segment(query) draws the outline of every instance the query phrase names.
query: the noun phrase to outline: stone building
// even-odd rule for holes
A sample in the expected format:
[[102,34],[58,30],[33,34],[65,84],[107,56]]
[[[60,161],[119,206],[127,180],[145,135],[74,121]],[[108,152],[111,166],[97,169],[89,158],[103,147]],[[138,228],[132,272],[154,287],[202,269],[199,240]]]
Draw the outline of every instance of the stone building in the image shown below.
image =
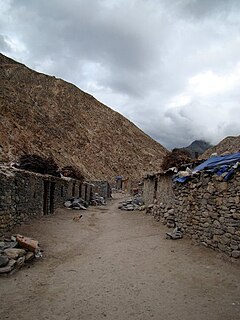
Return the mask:
[[108,181],[94,180],[96,181],[91,181],[92,187],[92,192],[97,193],[106,200],[106,199],[111,198],[111,189],[110,185]]
[[92,185],[86,182],[81,183],[80,181],[67,177],[60,178],[48,175],[44,175],[27,171],[15,169],[5,166],[0,166],[0,234],[10,231],[14,226],[26,220],[31,216],[53,214],[56,208],[62,207],[64,202],[69,198],[74,197],[80,197],[89,202],[90,200]]
[[224,178],[215,174],[210,174],[203,171],[199,173],[185,183],[172,182],[172,174],[168,173],[166,174],[162,173],[145,177],[143,196],[147,206],[151,205],[149,211],[157,220],[162,222],[169,227],[173,227],[177,226],[181,228],[185,235],[191,237],[194,241],[216,250],[223,252],[229,256],[236,258],[240,258],[240,172],[236,171],[233,177],[228,181],[224,181]]

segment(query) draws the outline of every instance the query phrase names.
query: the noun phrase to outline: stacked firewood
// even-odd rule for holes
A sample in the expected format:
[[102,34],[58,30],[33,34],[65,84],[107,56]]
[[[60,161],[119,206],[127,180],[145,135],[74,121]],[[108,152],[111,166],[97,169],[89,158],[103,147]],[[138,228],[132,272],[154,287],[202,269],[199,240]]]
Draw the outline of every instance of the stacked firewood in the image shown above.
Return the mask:
[[81,173],[76,167],[70,166],[66,166],[61,169],[61,174],[66,177],[68,177],[79,180],[83,182],[84,181],[84,177]]
[[163,159],[162,168],[164,171],[169,169],[170,168],[175,167],[179,168],[182,165],[191,162],[191,156],[189,152],[185,150],[181,150],[176,148],[169,152]]
[[19,169],[21,169],[34,172],[43,174],[47,174],[55,176],[60,176],[58,165],[56,163],[53,158],[49,157],[48,158],[44,158],[38,155],[34,154],[25,154],[21,156],[20,157],[16,165]]

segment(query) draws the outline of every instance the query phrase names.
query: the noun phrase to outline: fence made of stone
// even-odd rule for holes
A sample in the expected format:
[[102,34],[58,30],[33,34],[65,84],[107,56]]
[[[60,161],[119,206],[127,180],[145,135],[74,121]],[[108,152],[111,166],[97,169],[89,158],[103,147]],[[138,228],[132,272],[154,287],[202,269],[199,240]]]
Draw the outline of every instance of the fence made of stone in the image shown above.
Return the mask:
[[[63,206],[63,203],[70,197],[78,197],[82,187],[79,181],[69,178],[60,178],[26,171],[7,168],[0,168],[0,235],[9,231],[17,224],[19,224],[26,220],[31,216],[53,214],[56,208]],[[87,195],[90,191],[86,192]]]
[[[165,224],[169,227],[173,227],[177,226],[181,228],[185,235],[189,236],[195,241],[213,249],[223,252],[229,256],[235,258],[240,258],[240,174],[238,171],[231,180],[227,182],[223,181],[223,178],[216,175],[211,175],[202,171],[198,176],[186,183],[173,183],[169,176],[169,182],[172,186],[172,191],[170,192],[155,192],[155,197],[152,208],[149,210],[154,217]],[[166,194],[168,194],[170,199],[166,200]],[[158,179],[161,181],[161,175]],[[162,188],[160,183],[159,188]]]

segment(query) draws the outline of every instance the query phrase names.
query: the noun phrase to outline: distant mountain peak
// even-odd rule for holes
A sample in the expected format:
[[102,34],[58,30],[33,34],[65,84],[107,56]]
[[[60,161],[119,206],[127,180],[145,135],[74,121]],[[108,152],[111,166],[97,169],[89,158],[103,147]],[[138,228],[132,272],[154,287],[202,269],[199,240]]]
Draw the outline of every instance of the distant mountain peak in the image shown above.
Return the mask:
[[209,143],[203,140],[194,140],[189,146],[180,148],[178,149],[183,150],[189,151],[190,154],[192,158],[194,158],[201,155],[208,149],[212,147],[213,146]]

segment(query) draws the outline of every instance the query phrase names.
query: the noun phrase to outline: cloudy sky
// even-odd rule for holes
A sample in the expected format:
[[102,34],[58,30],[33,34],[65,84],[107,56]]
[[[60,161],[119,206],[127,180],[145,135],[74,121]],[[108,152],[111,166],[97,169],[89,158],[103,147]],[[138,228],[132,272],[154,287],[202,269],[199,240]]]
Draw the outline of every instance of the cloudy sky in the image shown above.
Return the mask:
[[0,51],[36,70],[62,78],[75,84],[83,90],[89,92],[102,102],[124,115],[152,137],[168,148],[187,145],[196,139],[204,139],[212,143],[216,143],[227,135],[240,135],[240,0],[0,0]]

